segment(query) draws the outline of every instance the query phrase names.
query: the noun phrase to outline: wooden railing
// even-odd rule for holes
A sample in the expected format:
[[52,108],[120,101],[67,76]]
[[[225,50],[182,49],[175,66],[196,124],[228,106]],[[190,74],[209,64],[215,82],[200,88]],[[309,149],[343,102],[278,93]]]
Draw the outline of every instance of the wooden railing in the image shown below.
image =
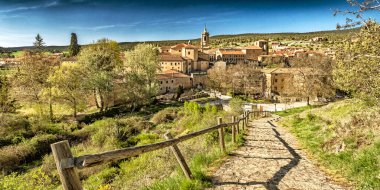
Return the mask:
[[[55,161],[62,185],[65,190],[81,190],[82,187],[79,176],[76,170],[101,164],[119,160],[139,155],[143,153],[149,152],[165,148],[170,147],[187,178],[192,179],[192,174],[186,162],[177,145],[178,143],[213,131],[218,130],[219,143],[221,151],[225,152],[224,127],[232,127],[232,141],[236,143],[236,135],[245,130],[250,116],[255,118],[263,116],[265,117],[271,114],[270,112],[264,111],[247,111],[237,117],[233,115],[231,123],[222,123],[222,118],[217,118],[218,124],[215,126],[200,130],[189,134],[174,138],[172,136],[169,132],[164,135],[166,141],[140,146],[121,149],[104,152],[96,154],[86,155],[75,157],[72,155],[69,144],[67,140],[51,144],[52,153]],[[242,123],[242,130],[240,130],[240,123]]]

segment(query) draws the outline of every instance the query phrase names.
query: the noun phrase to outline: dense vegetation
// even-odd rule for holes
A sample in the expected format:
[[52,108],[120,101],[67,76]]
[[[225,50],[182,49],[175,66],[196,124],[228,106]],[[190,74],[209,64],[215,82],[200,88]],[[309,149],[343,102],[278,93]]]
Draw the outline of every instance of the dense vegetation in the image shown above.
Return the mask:
[[[380,161],[379,157],[380,153],[380,109],[376,106],[371,106],[360,100],[354,99],[345,100],[330,104],[321,108],[309,109],[301,113],[296,113],[302,110],[287,111],[291,114],[280,122],[284,126],[288,128],[300,141],[303,147],[307,149],[324,167],[330,173],[336,176],[336,178],[343,177],[349,180],[356,189],[380,189]],[[347,183],[344,179],[342,183]],[[279,114],[285,114],[284,112]]]
[[[182,107],[168,107],[146,118],[146,110],[142,110],[141,116],[137,113],[129,114],[115,118],[106,118],[76,129],[74,125],[60,124],[35,123],[31,119],[19,117],[15,115],[1,114],[2,127],[2,134],[9,134],[2,140],[10,145],[3,144],[0,150],[0,164],[5,167],[2,172],[19,171],[0,177],[0,189],[56,189],[60,184],[52,155],[48,154],[50,143],[62,138],[69,139],[72,147],[73,154],[77,156],[125,147],[136,146],[163,140],[162,135],[169,130],[175,136],[184,134],[216,124],[216,117],[222,117],[226,121],[230,121],[231,115],[207,104],[204,108],[193,102],[188,102]],[[189,164],[194,176],[195,180],[189,180],[185,179],[174,157],[168,149],[164,149],[132,158],[108,164],[80,170],[80,175],[85,189],[136,189],[144,188],[151,189],[202,189],[210,185],[206,167],[223,157],[223,153],[219,149],[217,138],[217,131],[179,144],[181,150]],[[231,150],[238,145],[231,143],[230,130],[226,129],[227,150]],[[24,136],[36,135],[27,141]],[[10,133],[10,131],[17,129],[18,133]],[[239,136],[239,143],[243,138]]]

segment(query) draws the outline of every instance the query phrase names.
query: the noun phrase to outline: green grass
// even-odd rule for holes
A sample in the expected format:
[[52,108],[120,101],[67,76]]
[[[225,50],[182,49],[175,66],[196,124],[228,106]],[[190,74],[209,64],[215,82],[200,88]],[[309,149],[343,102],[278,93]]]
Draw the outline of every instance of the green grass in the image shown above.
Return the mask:
[[24,51],[15,51],[17,52],[13,52],[12,55],[16,57],[14,58],[18,58],[23,56],[24,55]]
[[284,126],[288,128],[290,132],[294,134],[305,149],[312,154],[315,159],[329,171],[337,176],[342,176],[352,184],[357,189],[380,189],[380,139],[378,131],[370,125],[378,122],[377,116],[368,116],[372,109],[379,109],[377,108],[369,108],[354,100],[339,102],[323,107],[309,110],[308,109],[303,113],[299,114],[301,110],[293,111],[293,115],[286,113],[284,115],[292,115],[283,119],[280,123]]
[[294,108],[282,111],[279,111],[274,114],[276,114],[282,117],[284,117],[292,115],[303,112],[306,110],[310,110],[314,108],[318,107],[320,106],[306,106],[302,107]]

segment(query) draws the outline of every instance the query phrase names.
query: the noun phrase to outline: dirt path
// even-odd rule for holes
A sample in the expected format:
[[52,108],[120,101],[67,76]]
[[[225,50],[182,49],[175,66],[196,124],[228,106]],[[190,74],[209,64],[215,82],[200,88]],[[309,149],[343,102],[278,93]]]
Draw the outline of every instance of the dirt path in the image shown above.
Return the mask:
[[297,149],[295,138],[290,134],[284,130],[267,122],[270,120],[274,120],[274,118],[263,118],[252,122],[247,131],[246,141],[245,145],[234,151],[230,158],[214,173],[213,178],[214,187],[210,189],[231,189],[235,190],[246,189],[263,189],[276,190],[280,189],[289,190],[311,190],[344,189],[343,187],[335,184],[321,171],[308,160],[302,150]]

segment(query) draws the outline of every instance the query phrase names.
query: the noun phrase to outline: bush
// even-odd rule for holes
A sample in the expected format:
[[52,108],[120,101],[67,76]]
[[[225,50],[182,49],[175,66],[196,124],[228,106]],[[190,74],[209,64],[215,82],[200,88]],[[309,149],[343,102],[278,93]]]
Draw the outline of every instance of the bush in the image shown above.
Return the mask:
[[157,113],[152,117],[151,121],[156,125],[163,123],[170,122],[176,119],[178,114],[179,109],[178,108],[168,107],[170,108],[165,108],[165,109]]
[[30,130],[29,132],[30,124],[27,118],[25,117],[14,114],[6,114],[0,113],[0,147],[21,142],[24,138],[30,137],[33,135]]
[[25,141],[17,145],[6,146],[0,149],[0,164],[6,173],[18,167],[24,163],[27,163],[38,158],[50,151],[50,145],[58,140],[56,136],[49,134],[44,134],[42,135],[38,135],[27,141]]

